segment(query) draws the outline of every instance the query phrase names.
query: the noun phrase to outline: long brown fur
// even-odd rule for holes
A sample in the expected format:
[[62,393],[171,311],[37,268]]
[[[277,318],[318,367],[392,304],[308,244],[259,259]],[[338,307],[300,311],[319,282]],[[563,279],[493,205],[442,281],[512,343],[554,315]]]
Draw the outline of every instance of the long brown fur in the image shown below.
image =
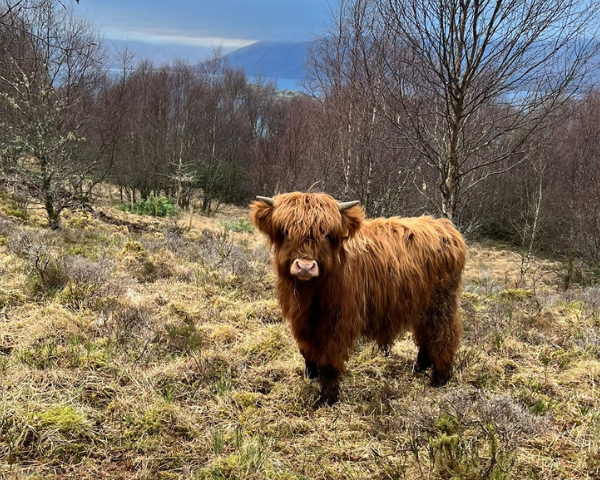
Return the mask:
[[[277,293],[284,317],[290,321],[293,334],[306,361],[307,375],[312,378],[320,377],[322,401],[331,404],[338,400],[339,378],[353,344],[360,335],[376,341],[382,348],[388,349],[399,335],[410,329],[419,351],[415,370],[420,371],[433,366],[432,385],[444,385],[452,377],[452,364],[462,336],[462,326],[459,313],[459,287],[466,258],[466,247],[462,236],[449,221],[430,217],[377,219],[365,220],[362,208],[355,206],[341,213],[336,200],[329,195],[295,192],[276,196],[274,206],[256,200],[251,206],[251,218],[259,230],[266,234],[274,250],[274,262],[277,273]],[[307,281],[299,280],[289,272],[294,259],[316,260],[319,272],[318,277]]]

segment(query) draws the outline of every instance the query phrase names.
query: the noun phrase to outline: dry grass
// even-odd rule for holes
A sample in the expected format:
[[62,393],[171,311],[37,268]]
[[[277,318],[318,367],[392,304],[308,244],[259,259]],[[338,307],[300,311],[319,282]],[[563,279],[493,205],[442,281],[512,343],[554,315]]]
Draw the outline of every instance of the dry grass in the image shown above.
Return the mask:
[[[319,386],[304,379],[301,358],[276,305],[268,253],[258,235],[244,230],[245,210],[230,208],[215,218],[191,217],[174,222],[124,214],[105,204],[103,211],[146,229],[144,234],[131,234],[127,227],[110,225],[83,214],[67,214],[62,230],[53,237],[21,219],[0,223],[0,478],[229,479],[573,479],[600,478],[600,290],[596,287],[560,293],[559,264],[537,260],[536,271],[548,270],[536,286],[536,292],[515,288],[520,269],[514,253],[479,245],[471,248],[463,298],[465,340],[459,355],[455,378],[443,389],[430,389],[427,377],[411,373],[416,350],[408,334],[396,343],[388,358],[368,343],[358,345],[343,379],[341,402],[331,408],[314,409]],[[44,254],[53,260],[60,283],[41,282],[28,245],[45,245]]]

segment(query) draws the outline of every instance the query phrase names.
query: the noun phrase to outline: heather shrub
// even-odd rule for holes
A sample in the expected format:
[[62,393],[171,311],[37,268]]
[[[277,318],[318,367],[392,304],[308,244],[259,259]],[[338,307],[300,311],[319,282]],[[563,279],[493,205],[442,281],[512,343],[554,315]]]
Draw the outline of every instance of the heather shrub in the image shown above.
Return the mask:
[[69,279],[65,267],[65,259],[61,256],[57,246],[59,238],[56,233],[46,230],[37,230],[21,227],[13,230],[6,241],[10,251],[23,259],[28,277],[28,286],[32,294],[56,292],[65,286]]
[[76,308],[80,308],[84,306],[94,307],[96,303],[102,304],[104,298],[113,294],[118,288],[110,277],[113,266],[113,262],[105,258],[95,261],[90,260],[82,256],[78,255],[65,258],[63,264],[64,272],[68,278],[68,281],[64,288],[58,293],[58,299],[62,304]]
[[12,232],[15,227],[15,226],[14,222],[7,218],[0,216],[0,236],[4,237],[8,237],[8,235]]

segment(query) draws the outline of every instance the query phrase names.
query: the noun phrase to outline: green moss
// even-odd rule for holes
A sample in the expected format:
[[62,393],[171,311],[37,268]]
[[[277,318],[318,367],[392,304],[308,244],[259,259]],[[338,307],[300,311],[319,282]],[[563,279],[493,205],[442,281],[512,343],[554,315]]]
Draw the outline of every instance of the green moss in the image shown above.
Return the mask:
[[70,406],[55,406],[34,415],[35,423],[37,428],[57,430],[58,432],[75,436],[78,436],[89,433],[92,425],[84,413]]
[[484,310],[486,306],[485,299],[481,296],[477,294],[468,292],[462,292],[462,301],[469,303],[476,313],[477,312]]
[[512,478],[510,470],[514,463],[512,453],[505,453],[499,444],[496,430],[492,425],[478,424],[465,425],[457,417],[443,412],[434,424],[434,430],[428,440],[429,457],[435,474],[433,478],[455,480],[473,480],[483,478],[492,478],[498,480]]
[[529,298],[533,297],[533,293],[531,290],[521,289],[509,289],[504,291],[500,293],[501,298],[512,301],[522,301]]
[[460,424],[458,420],[455,416],[443,413],[440,417],[435,423],[435,427],[441,432],[446,435],[454,435],[458,431]]
[[462,299],[471,302],[480,300],[479,299],[479,295],[469,292],[462,292]]
[[127,436],[133,439],[137,439],[140,435],[153,436],[160,436],[164,437],[169,435],[177,437],[181,437],[188,440],[193,438],[193,433],[190,426],[183,423],[180,418],[176,407],[172,403],[165,402],[151,405],[143,411],[128,418],[129,427],[127,432]]
[[233,392],[232,395],[233,400],[241,407],[243,408],[256,407],[262,395],[252,392]]

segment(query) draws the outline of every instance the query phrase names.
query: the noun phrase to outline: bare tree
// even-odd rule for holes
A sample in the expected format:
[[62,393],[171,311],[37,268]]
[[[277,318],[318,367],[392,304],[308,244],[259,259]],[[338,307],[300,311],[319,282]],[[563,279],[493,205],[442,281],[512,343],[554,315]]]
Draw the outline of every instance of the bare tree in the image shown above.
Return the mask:
[[199,67],[199,75],[207,84],[207,89],[196,110],[194,129],[198,134],[195,152],[195,169],[196,186],[202,190],[202,211],[209,214],[215,212],[223,201],[234,201],[239,197],[244,169],[249,158],[246,147],[254,136],[244,108],[244,99],[249,95],[249,87],[246,76],[242,70],[229,67],[226,60],[219,51],[215,51],[212,58]]
[[414,191],[413,187],[416,170],[415,165],[417,157],[405,140],[399,136],[381,108],[386,102],[382,81],[385,66],[374,56],[373,39],[377,32],[375,4],[371,2],[355,2],[351,0],[340,0],[338,13],[333,13],[334,20],[330,28],[319,41],[313,43],[309,52],[309,75],[305,84],[323,106],[323,114],[316,120],[322,123],[320,160],[333,168],[325,183],[327,190],[342,198],[358,198],[370,215],[418,213],[422,211],[423,197]]
[[583,91],[590,63],[600,46],[594,37],[595,2],[576,0],[343,0],[338,18],[340,36],[322,40],[343,56],[337,61],[345,83],[357,87],[377,105],[378,114],[385,116],[404,140],[426,165],[423,171],[424,181],[439,193],[439,207],[443,215],[460,223],[461,197],[489,178],[505,171],[528,158],[531,133],[549,124],[562,104]]
[[600,185],[598,181],[600,174],[600,93],[594,92],[573,104],[574,113],[561,127],[556,135],[559,143],[549,156],[555,179],[549,197],[550,204],[547,210],[545,222],[548,226],[547,239],[552,248],[566,254],[567,264],[564,281],[565,290],[574,281],[590,281],[584,278],[586,266],[598,274],[600,265]]
[[58,227],[61,209],[84,202],[94,185],[104,176],[98,172],[102,156],[108,153],[115,142],[105,135],[94,152],[89,147],[87,139],[95,134],[96,125],[103,122],[96,117],[95,100],[105,85],[104,52],[100,38],[88,23],[76,17],[71,9],[50,0],[24,0],[12,12],[10,21],[5,21],[0,27],[5,46],[0,57],[0,107],[5,114],[0,120],[0,129],[3,133],[0,143],[0,153],[5,169],[26,186],[41,202],[46,210],[50,228]]

